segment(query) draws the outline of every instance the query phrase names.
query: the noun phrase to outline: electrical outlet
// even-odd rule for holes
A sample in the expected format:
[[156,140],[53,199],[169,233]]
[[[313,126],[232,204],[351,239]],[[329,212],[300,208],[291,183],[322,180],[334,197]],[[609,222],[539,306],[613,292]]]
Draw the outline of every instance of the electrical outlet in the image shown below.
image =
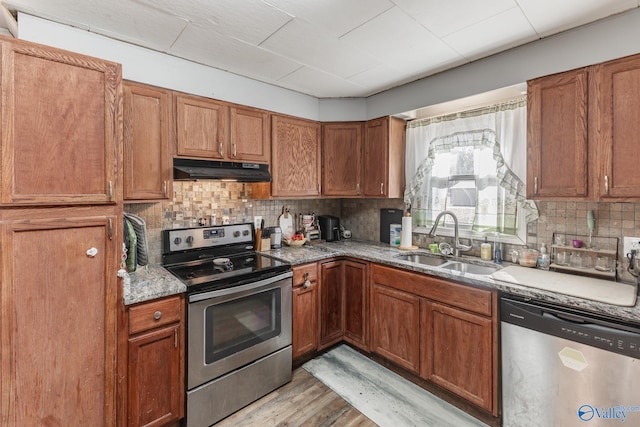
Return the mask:
[[256,230],[260,228],[261,227],[261,223],[263,218],[262,216],[254,216],[254,227]]
[[623,240],[623,248],[624,252],[623,255],[625,256],[631,252],[632,250],[636,250],[640,251],[640,237],[624,237]]

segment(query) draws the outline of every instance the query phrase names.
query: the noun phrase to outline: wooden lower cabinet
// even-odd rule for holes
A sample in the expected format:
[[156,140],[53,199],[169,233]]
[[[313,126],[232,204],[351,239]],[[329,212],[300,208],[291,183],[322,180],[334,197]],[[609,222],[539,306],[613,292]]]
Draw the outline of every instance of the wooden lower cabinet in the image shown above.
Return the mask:
[[320,305],[319,348],[320,349],[330,346],[342,340],[344,333],[344,309],[345,295],[344,278],[343,261],[329,261],[320,263]]
[[292,336],[293,359],[316,350],[318,346],[318,284],[317,263],[307,264],[308,265],[297,266],[293,268],[293,296],[292,307],[293,313]]
[[493,407],[493,375],[494,335],[492,319],[423,299],[421,309],[421,343],[422,349],[421,376],[447,389],[479,406],[491,411]]
[[347,260],[343,261],[344,275],[345,298],[344,311],[344,340],[353,345],[367,351],[368,349],[368,319],[369,315],[368,308],[368,263]]
[[404,368],[415,373],[419,373],[420,355],[420,298],[409,293],[378,284],[374,282],[371,288],[371,350]]
[[371,303],[371,351],[486,410],[494,416],[498,416],[498,341],[497,292],[456,283],[426,275],[372,264]]
[[184,418],[184,299],[181,295],[152,301],[133,306],[128,311],[129,319],[128,360],[128,427],[146,426],[164,426]]

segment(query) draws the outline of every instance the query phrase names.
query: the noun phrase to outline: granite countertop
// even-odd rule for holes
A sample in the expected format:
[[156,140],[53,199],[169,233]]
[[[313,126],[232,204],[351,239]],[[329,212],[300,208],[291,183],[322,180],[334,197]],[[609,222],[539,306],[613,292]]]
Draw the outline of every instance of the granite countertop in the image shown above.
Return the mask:
[[[622,320],[640,323],[640,299],[631,307],[618,306],[521,285],[497,281],[486,275],[479,275],[454,271],[401,260],[395,257],[401,254],[412,253],[429,253],[423,249],[404,251],[386,244],[364,241],[349,240],[294,247],[283,246],[282,248],[259,252],[262,254],[295,265],[305,264],[331,258],[346,256],[430,275],[474,286],[482,286],[518,296],[581,309],[600,314],[611,316]],[[187,286],[160,265],[149,265],[129,274],[129,280],[125,280],[124,289],[124,304],[128,305],[185,292]],[[462,257],[467,262],[482,265],[496,266],[495,264],[472,257]]]
[[124,280],[123,299],[124,304],[128,305],[186,292],[187,286],[168,271],[159,265],[150,264],[146,266],[138,268],[135,272],[129,273],[129,278]]
[[[330,242],[299,247],[288,247],[260,252],[264,255],[276,258],[294,265],[307,263],[334,257],[348,256],[408,270],[427,274],[471,285],[487,287],[518,296],[581,309],[596,313],[614,317],[625,321],[640,322],[640,298],[636,301],[636,305],[632,307],[619,306],[571,296],[526,286],[497,281],[486,275],[478,275],[448,270],[401,260],[395,257],[401,254],[412,253],[429,253],[422,249],[406,251],[381,243],[349,240],[349,241]],[[475,264],[497,266],[491,262],[481,261],[475,257],[463,257],[464,260]],[[505,262],[504,266],[513,265]]]

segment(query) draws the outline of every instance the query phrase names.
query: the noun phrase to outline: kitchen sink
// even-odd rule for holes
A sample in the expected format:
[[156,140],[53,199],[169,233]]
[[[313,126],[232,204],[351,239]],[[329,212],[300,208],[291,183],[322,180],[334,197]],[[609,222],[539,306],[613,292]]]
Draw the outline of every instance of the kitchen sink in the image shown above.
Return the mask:
[[469,263],[457,261],[450,261],[445,264],[440,266],[442,269],[446,269],[459,272],[480,275],[489,275],[497,271],[497,268],[493,267],[477,265]]
[[435,257],[422,254],[402,254],[397,256],[394,258],[401,260],[421,264],[431,266],[440,266],[448,261],[439,257]]

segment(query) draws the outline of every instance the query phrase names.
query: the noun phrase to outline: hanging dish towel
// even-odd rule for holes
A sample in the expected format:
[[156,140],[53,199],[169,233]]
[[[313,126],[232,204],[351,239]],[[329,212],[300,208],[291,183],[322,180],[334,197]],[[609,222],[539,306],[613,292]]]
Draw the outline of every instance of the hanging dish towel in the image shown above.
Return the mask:
[[132,272],[136,270],[137,266],[136,262],[137,242],[137,237],[133,225],[129,219],[125,215],[124,220],[124,241],[126,252],[126,256],[125,265],[128,272]]
[[124,215],[127,220],[129,220],[132,225],[135,232],[137,243],[135,247],[137,265],[144,266],[148,264],[148,245],[146,229],[146,224],[143,218],[133,214],[125,213]]

